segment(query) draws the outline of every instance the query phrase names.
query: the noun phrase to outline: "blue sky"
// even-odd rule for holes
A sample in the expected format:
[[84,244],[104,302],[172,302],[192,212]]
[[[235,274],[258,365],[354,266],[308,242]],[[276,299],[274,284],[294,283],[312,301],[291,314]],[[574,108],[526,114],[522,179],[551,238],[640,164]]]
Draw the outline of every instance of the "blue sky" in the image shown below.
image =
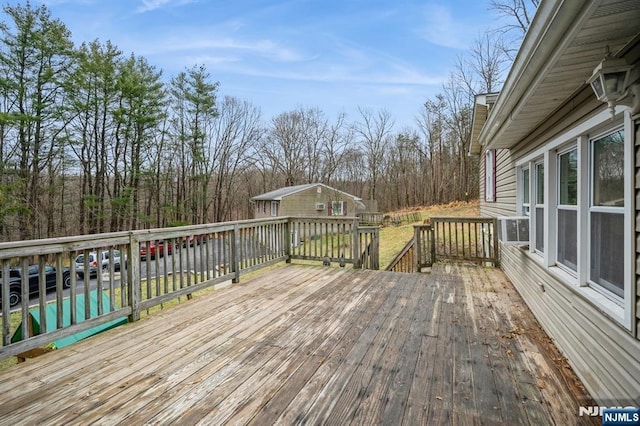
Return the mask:
[[301,107],[318,107],[331,119],[344,111],[350,120],[357,120],[357,108],[386,109],[394,116],[397,131],[414,124],[414,119],[426,99],[442,91],[442,85],[454,68],[456,57],[465,54],[473,39],[491,25],[494,17],[485,0],[386,0],[273,0],[32,0],[33,5],[46,4],[54,17],[63,21],[72,33],[75,44],[96,39],[109,40],[128,55],[132,52],[146,57],[151,64],[162,70],[167,79],[194,65],[205,65],[213,79],[220,82],[220,95],[231,95],[250,102],[261,108],[265,121],[278,114]]

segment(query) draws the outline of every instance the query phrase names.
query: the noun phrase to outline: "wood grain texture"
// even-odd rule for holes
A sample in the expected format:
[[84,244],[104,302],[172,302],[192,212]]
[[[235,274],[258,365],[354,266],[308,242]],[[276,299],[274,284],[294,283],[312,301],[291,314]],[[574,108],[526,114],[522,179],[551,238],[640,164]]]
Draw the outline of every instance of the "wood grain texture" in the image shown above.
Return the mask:
[[566,386],[563,376],[542,343],[545,336],[507,279],[500,270],[464,265],[436,265],[430,274],[405,274],[390,272],[286,265],[247,281],[191,300],[163,312],[12,367],[0,373],[0,424],[171,424],[489,424],[493,423],[542,424],[575,419],[582,396]]

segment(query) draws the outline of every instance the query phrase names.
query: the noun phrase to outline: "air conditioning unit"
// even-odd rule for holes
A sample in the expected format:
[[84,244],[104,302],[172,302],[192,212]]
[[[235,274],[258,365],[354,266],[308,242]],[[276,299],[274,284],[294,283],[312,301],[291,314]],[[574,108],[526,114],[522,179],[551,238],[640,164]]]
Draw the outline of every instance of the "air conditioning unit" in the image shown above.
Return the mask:
[[316,203],[316,210],[321,211],[325,210],[325,204],[323,203]]
[[515,217],[498,217],[498,237],[501,242],[505,244],[516,245],[528,245],[530,240],[529,233],[529,216],[517,216]]

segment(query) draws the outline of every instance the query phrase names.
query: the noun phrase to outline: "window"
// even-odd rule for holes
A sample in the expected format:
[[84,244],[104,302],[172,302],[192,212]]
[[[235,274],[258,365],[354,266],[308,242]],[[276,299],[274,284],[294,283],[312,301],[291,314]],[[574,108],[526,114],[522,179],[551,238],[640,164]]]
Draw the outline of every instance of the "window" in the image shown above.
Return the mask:
[[276,201],[271,201],[271,216],[278,216],[278,202]]
[[634,308],[638,291],[635,286],[635,276],[630,266],[635,260],[634,211],[630,203],[634,194],[634,165],[632,159],[634,154],[633,133],[633,122],[627,114],[623,121],[613,125],[608,114],[592,117],[552,139],[518,160],[518,211],[525,215],[529,212],[531,230],[529,251],[540,255],[541,259],[533,258],[544,268],[591,302],[608,315],[631,330],[635,319]]
[[486,151],[485,164],[485,201],[494,202],[495,200],[496,178],[495,180],[496,164],[496,151],[493,149]]
[[624,298],[624,272],[625,268],[624,235],[624,132],[620,130],[603,137],[591,141],[590,150],[591,154],[590,169],[591,199],[589,211],[590,245],[589,266],[589,279],[597,288],[604,289],[620,298]]
[[544,164],[538,162],[535,166],[535,183],[534,187],[535,193],[535,210],[534,214],[535,228],[535,242],[534,246],[536,251],[543,253],[544,251],[544,234],[545,230],[544,225]]
[[578,172],[577,149],[575,148],[567,152],[562,153],[558,155],[558,179],[557,234],[557,262],[572,271],[577,272],[577,212],[578,190]]
[[337,216],[345,216],[346,214],[346,202],[340,201],[336,201],[331,203],[331,208],[330,215]]

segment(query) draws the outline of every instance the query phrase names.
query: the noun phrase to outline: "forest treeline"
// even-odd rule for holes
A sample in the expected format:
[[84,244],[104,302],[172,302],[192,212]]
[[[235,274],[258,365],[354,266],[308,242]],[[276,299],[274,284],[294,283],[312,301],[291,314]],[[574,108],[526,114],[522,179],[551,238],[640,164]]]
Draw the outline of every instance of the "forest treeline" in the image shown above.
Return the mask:
[[390,111],[359,108],[357,117],[328,117],[320,108],[300,107],[264,121],[259,107],[246,100],[220,94],[220,84],[203,65],[188,66],[178,75],[166,76],[143,57],[122,52],[110,42],[90,41],[75,47],[66,24],[52,17],[46,6],[34,7],[28,3],[4,7],[5,22],[0,23],[0,241],[20,240],[252,218],[251,197],[287,185],[321,182],[366,199],[375,199],[381,211],[478,197],[478,159],[467,155],[471,129],[473,95],[495,90],[509,55],[499,37],[488,33],[477,39],[468,59],[462,59],[441,94],[427,100],[416,114],[415,128],[396,129]]

